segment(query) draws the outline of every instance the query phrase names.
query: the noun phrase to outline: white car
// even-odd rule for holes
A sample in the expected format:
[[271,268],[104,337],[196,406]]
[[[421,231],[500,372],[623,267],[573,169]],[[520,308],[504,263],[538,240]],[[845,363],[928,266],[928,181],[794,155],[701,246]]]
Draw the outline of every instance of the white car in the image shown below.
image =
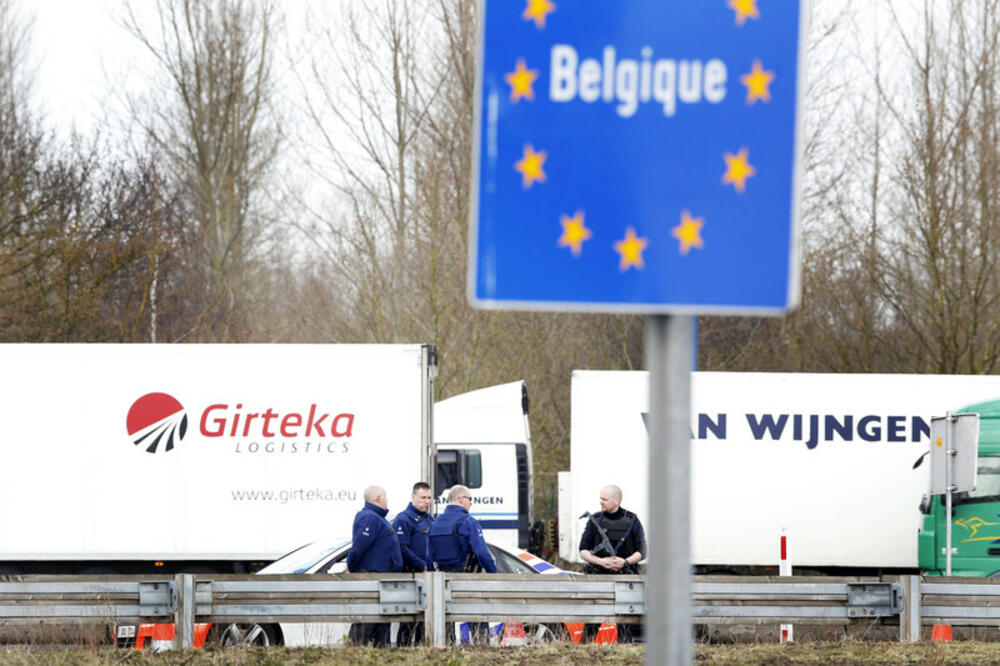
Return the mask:
[[[204,623],[195,626],[195,647],[202,647],[206,639],[218,641],[222,647],[284,645],[292,647],[316,646],[329,647],[344,645],[350,625],[342,622],[322,623],[281,622],[277,623],[233,623],[210,628]],[[257,575],[280,574],[331,574],[344,573],[351,540],[335,539],[310,543],[290,552],[259,571]],[[509,549],[494,543],[487,544],[496,562],[498,573],[517,574],[570,575],[574,573],[563,570],[525,551]],[[117,625],[115,633],[119,647],[147,647],[160,648],[172,644],[173,626],[160,624],[143,625]],[[525,623],[525,641],[548,641],[564,635],[562,625]],[[505,638],[502,623],[491,623],[491,643],[510,644]],[[457,623],[455,629],[457,642],[467,642],[469,633],[466,623]],[[399,623],[392,623],[391,639],[394,645]]]

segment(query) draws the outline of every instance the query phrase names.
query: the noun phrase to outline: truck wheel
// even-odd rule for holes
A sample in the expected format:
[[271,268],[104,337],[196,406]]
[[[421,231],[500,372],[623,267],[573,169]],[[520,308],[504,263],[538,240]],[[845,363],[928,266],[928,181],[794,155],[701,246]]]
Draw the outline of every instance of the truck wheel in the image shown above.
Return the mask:
[[537,644],[557,642],[569,642],[569,634],[564,625],[560,624],[547,624],[540,623],[536,624],[526,624],[526,631],[528,640],[530,644]]
[[276,627],[271,624],[243,623],[231,623],[223,625],[218,625],[218,643],[222,649],[228,649],[253,646],[266,647],[280,644]]

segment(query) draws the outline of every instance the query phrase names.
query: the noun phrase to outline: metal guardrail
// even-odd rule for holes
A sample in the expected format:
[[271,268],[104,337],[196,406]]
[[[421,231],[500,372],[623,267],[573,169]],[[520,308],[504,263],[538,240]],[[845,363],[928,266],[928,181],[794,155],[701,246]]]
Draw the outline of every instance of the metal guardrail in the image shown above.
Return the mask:
[[401,616],[412,615],[414,619],[420,619],[427,604],[425,580],[406,574],[363,574],[347,577],[333,575],[285,576],[215,576],[210,580],[196,580],[196,597],[203,592],[206,596],[195,604],[194,615],[215,622],[234,622],[252,615],[259,622],[298,621],[328,621],[332,618],[348,618],[363,621],[377,621],[385,615]]
[[636,576],[554,576],[478,574],[449,574],[434,572],[425,574],[430,592],[430,602],[425,613],[426,633],[435,647],[444,647],[447,622],[509,620],[552,623],[573,622],[640,622],[645,610],[645,580]]
[[[172,577],[29,577],[0,580],[0,625],[30,622],[175,622],[178,646],[192,645],[194,622],[327,622],[424,620],[433,645],[444,646],[447,623],[461,621],[513,620],[542,623],[583,622],[641,622],[646,609],[646,580],[636,576],[560,576],[432,573],[422,574],[284,575],[179,575]],[[916,627],[941,620],[994,623],[1000,616],[1000,585],[966,579],[938,579],[921,583],[918,577],[903,577],[899,582],[861,579],[695,576],[693,586],[693,621],[708,624],[850,623],[860,618],[894,621],[903,612],[905,593],[925,604],[922,617],[912,604],[899,622],[901,639],[912,639],[913,615],[917,616]]]
[[423,577],[410,574],[364,574],[312,575],[232,575],[204,576],[181,575],[177,577],[177,587],[193,585],[196,601],[193,607],[179,607],[176,616],[176,634],[182,646],[191,646],[195,622],[334,622],[413,621],[422,619],[427,605],[427,586]]
[[903,582],[908,599],[919,599],[919,603],[910,605],[901,623],[900,640],[913,642],[919,640],[921,627],[943,624],[961,626],[997,626],[1000,622],[1000,581],[989,578],[949,577],[931,577],[907,576]]
[[903,607],[903,588],[899,583],[880,581],[876,579],[841,579],[826,577],[758,577],[703,576],[694,578],[692,615],[696,622],[708,624],[736,624],[757,623],[785,624],[797,622],[844,624],[855,618],[891,617],[901,614]]
[[163,577],[86,577],[34,576],[16,580],[0,581],[0,625],[56,623],[72,620],[82,622],[135,621],[161,621],[173,618],[178,602],[176,589],[171,580]]

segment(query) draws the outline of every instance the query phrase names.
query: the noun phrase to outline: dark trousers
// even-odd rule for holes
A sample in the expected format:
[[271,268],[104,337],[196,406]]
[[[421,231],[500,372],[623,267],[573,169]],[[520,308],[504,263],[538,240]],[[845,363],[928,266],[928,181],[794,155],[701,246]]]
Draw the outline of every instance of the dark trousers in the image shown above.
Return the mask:
[[362,646],[387,647],[390,642],[390,623],[353,623],[350,628],[348,634],[348,639],[352,644]]
[[490,628],[488,622],[468,622],[469,634],[469,640],[471,645],[487,645],[489,642]]
[[[627,623],[629,624],[618,623],[617,628],[617,643],[624,643],[643,642],[643,629],[642,624]],[[615,572],[593,565],[588,564],[584,569],[585,573],[592,575],[636,575],[635,571],[630,569],[623,572]],[[584,625],[580,644],[592,643],[598,634],[601,624],[588,623]]]
[[397,646],[413,646],[418,645],[423,642],[424,636],[424,622],[404,622],[400,624],[397,634]]

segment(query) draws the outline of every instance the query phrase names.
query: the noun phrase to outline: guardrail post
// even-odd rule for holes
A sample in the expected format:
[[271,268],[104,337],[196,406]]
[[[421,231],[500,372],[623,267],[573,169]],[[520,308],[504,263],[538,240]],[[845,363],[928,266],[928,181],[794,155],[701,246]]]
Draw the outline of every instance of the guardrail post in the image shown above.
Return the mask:
[[919,575],[906,575],[900,577],[900,583],[903,588],[905,604],[900,619],[900,642],[919,642],[920,636],[922,619],[921,606],[921,580]]
[[195,608],[194,576],[190,574],[176,574],[174,580],[175,589],[177,590],[178,600],[174,619],[175,631],[174,646],[179,649],[189,649],[193,648]]
[[445,605],[445,584],[444,573],[439,571],[426,571],[425,580],[428,589],[427,594],[428,602],[425,611],[425,639],[435,648],[446,648]]

